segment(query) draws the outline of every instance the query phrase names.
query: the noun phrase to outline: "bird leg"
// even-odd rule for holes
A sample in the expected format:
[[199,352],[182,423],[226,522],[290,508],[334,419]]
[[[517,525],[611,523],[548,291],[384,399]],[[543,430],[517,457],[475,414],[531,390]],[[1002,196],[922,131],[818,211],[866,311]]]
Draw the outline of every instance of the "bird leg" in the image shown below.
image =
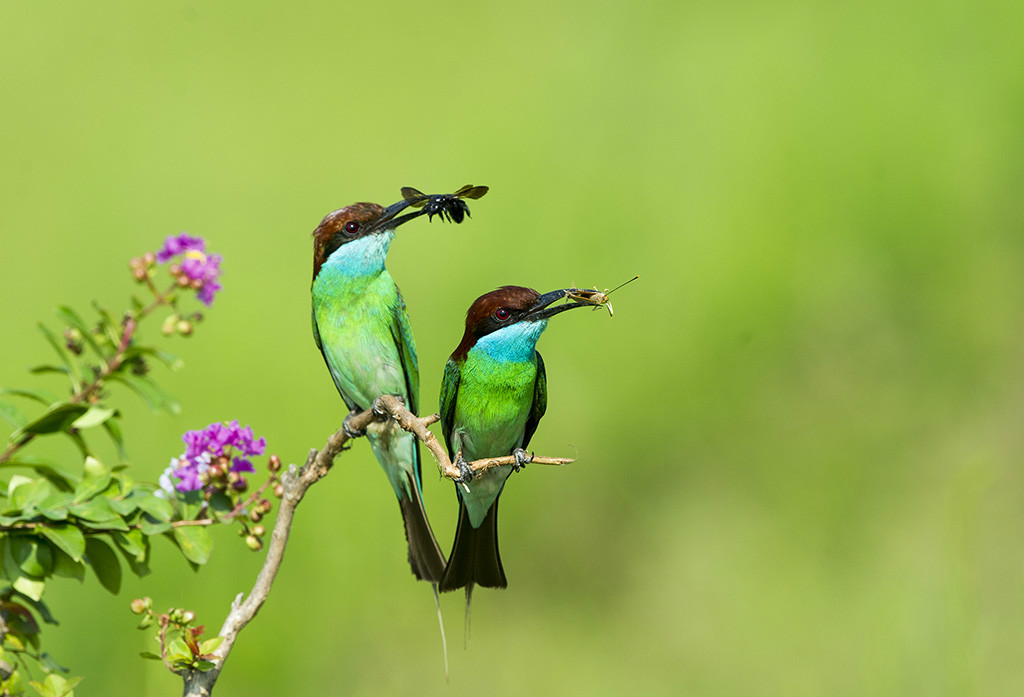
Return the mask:
[[515,462],[512,466],[514,471],[518,473],[520,470],[525,468],[527,464],[533,461],[534,457],[534,453],[527,453],[523,448],[516,448],[512,454],[515,459]]
[[348,438],[353,439],[364,436],[366,433],[365,429],[355,429],[350,424],[353,418],[362,413],[361,410],[353,409],[345,418],[343,422],[343,430]]

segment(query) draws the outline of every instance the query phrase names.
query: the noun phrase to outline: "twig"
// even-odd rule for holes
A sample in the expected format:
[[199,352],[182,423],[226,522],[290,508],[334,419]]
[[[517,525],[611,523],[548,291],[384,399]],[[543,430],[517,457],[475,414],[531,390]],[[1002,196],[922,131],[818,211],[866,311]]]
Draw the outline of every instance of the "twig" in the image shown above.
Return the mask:
[[[236,597],[219,633],[223,640],[213,654],[214,667],[207,671],[189,670],[184,672],[184,697],[209,697],[240,632],[256,615],[269,595],[274,580],[282,562],[295,511],[308,489],[330,471],[335,457],[343,450],[350,438],[342,428],[332,435],[321,450],[311,450],[302,469],[292,464],[280,479],[284,490],[264,563],[248,596],[241,593]],[[460,479],[460,473],[427,426],[441,420],[437,414],[422,418],[413,415],[398,397],[385,395],[376,399],[372,407],[347,420],[349,428],[360,432],[373,422],[391,418],[407,431],[414,434],[433,454],[443,475],[452,479]],[[514,456],[476,460],[468,465],[475,472],[502,465],[515,464]],[[563,465],[573,461],[569,458],[555,458],[535,457],[534,463]]]

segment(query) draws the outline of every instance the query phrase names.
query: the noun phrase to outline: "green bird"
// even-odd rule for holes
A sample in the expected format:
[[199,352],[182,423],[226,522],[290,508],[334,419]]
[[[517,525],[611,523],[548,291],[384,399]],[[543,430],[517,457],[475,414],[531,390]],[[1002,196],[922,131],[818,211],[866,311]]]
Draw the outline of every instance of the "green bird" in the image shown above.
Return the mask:
[[[374,203],[356,203],[328,214],[314,231],[314,256],[312,290],[312,331],[335,385],[350,412],[345,421],[345,428],[352,436],[363,435],[348,427],[351,416],[371,407],[375,398],[386,393],[400,396],[414,414],[418,407],[419,376],[416,349],[404,300],[384,263],[397,226],[432,210],[430,206],[401,216],[397,215],[411,204],[406,199],[386,208]],[[390,421],[370,424],[365,433],[398,499],[404,523],[410,567],[417,579],[438,583],[446,562],[428,522],[421,496],[421,462],[417,439]]]
[[[463,338],[446,363],[440,398],[441,425],[449,454],[463,474],[456,486],[459,503],[459,517],[452,552],[439,584],[441,592],[466,587],[467,613],[473,586],[504,588],[508,585],[499,554],[497,521],[498,499],[509,476],[532,459],[525,451],[547,407],[547,386],[544,362],[535,347],[550,317],[566,310],[593,304],[577,302],[554,306],[555,302],[566,297],[573,288],[542,294],[522,286],[505,286],[477,298],[468,310]],[[517,463],[488,469],[474,476],[465,461],[513,455]]]

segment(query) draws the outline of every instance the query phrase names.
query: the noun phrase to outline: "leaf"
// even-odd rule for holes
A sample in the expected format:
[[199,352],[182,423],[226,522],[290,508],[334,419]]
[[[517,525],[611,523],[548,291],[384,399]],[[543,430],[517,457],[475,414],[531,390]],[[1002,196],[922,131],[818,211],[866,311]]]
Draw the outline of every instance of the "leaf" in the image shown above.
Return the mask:
[[202,655],[207,655],[213,652],[220,646],[224,639],[224,636],[217,636],[210,639],[203,641],[200,646],[200,651]]
[[76,419],[90,409],[85,405],[63,402],[53,406],[42,415],[29,422],[12,434],[9,440],[13,442],[25,434],[44,434],[68,430]]
[[84,526],[94,529],[109,529],[127,531],[128,527],[123,520],[112,508],[109,500],[101,495],[81,503],[73,504],[69,509],[70,513],[81,520]]
[[43,526],[39,528],[40,532],[58,548],[65,553],[74,561],[81,561],[86,548],[85,537],[79,528],[73,525],[63,524],[64,525]]
[[16,429],[22,429],[28,422],[28,418],[20,408],[15,405],[8,402],[0,401],[0,417],[9,423]]
[[148,514],[155,519],[161,521],[169,521],[173,514],[173,508],[171,504],[167,499],[161,498],[151,493],[142,493],[135,491],[132,497],[139,509]]
[[12,583],[13,588],[19,592],[34,600],[40,600],[45,589],[45,583],[43,579],[20,575]]
[[11,552],[21,571],[28,576],[37,577],[44,577],[52,571],[54,564],[54,558],[53,549],[45,542],[33,535],[13,535],[10,540]]
[[212,552],[213,540],[206,526],[196,526],[181,526],[173,528],[173,538],[187,559],[196,564],[205,564],[210,558]]
[[173,661],[182,661],[191,662],[193,655],[190,649],[182,638],[178,637],[169,642],[167,646],[167,659]]
[[120,415],[117,414],[109,420],[103,422],[103,427],[110,437],[116,446],[118,458],[122,461],[127,460],[127,453],[124,446],[124,437],[120,426],[115,419]]
[[170,353],[150,347],[136,346],[130,346],[125,352],[126,361],[135,358],[149,356],[156,358],[166,365],[170,370],[175,371],[180,370],[184,364],[180,358]]
[[[23,596],[23,601],[30,605],[40,616],[45,623],[58,626],[59,622],[54,618],[47,605],[42,600],[34,600]],[[61,669],[65,671],[68,669]]]
[[61,521],[66,519],[68,514],[68,507],[72,501],[72,495],[67,492],[59,491],[51,494],[37,504],[40,513],[50,520],[57,521]]
[[109,376],[108,380],[123,383],[138,394],[153,411],[163,409],[174,415],[178,415],[181,409],[180,404],[153,381],[145,376],[140,376],[129,373],[116,373]]
[[8,493],[11,506],[24,509],[27,514],[29,508],[33,509],[40,503],[55,493],[54,485],[45,478],[30,479],[26,482],[22,481],[21,475],[14,475],[11,480],[12,487]]
[[40,662],[46,672],[60,672],[65,673],[69,671],[69,668],[65,667],[57,662],[49,653],[43,652],[40,657]]
[[210,661],[204,659],[200,659],[195,661],[192,665],[193,668],[201,672],[206,672],[214,668],[216,664]]
[[126,532],[121,532],[113,533],[111,536],[115,543],[128,555],[136,559],[141,559],[145,557],[147,550],[145,546],[145,539],[140,530],[133,529]]
[[143,534],[149,536],[160,534],[170,531],[173,527],[171,523],[158,521],[147,514],[140,519],[140,529]]
[[90,536],[86,541],[86,560],[92,568],[102,586],[113,594],[119,593],[122,577],[122,573],[118,557],[111,547],[98,536]]
[[50,461],[29,454],[17,454],[14,459],[0,463],[0,468],[13,467],[24,467],[33,469],[36,473],[44,477],[51,482],[59,489],[63,491],[71,491],[73,487],[73,479],[68,475],[60,470]]
[[56,311],[57,316],[71,327],[77,329],[81,334],[83,339],[97,355],[100,358],[105,360],[107,357],[95,340],[92,335],[93,328],[86,324],[77,313],[69,307],[65,306],[59,306]]
[[72,422],[73,427],[79,429],[91,428],[102,424],[118,413],[115,409],[102,407],[98,405],[91,405],[86,412]]
[[67,367],[69,376],[73,377],[73,387],[82,382],[82,377],[78,365],[72,361],[67,351],[54,333],[43,323],[39,323],[38,326],[59,357],[62,363]]
[[163,660],[161,656],[153,652],[148,651],[144,651],[139,654],[141,658],[151,660],[156,660],[160,661]]
[[0,388],[0,394],[6,394],[14,396],[19,396],[34,400],[39,402],[46,406],[48,406],[58,401],[57,397],[45,390],[18,388]]
[[29,372],[32,374],[57,373],[68,375],[69,373],[68,369],[64,367],[55,366],[47,364],[41,365],[29,368]]
[[228,496],[222,492],[216,492],[210,497],[209,506],[210,510],[219,518],[231,512],[234,508],[233,504]]
[[91,479],[83,479],[76,488],[74,500],[77,503],[85,501],[96,496],[108,488],[112,479],[110,473],[106,473]]
[[94,456],[89,455],[84,458],[83,471],[83,478],[87,480],[91,478],[100,478],[111,473],[111,469],[104,465],[99,459]]
[[85,563],[81,561],[75,561],[62,550],[58,549],[55,558],[55,562],[53,574],[58,577],[74,579],[80,582],[84,580]]

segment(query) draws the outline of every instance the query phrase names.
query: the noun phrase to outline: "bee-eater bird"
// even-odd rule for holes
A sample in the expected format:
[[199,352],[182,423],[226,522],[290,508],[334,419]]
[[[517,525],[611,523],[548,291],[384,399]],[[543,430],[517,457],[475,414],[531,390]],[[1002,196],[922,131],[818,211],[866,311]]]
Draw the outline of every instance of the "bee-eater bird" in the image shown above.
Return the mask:
[[[525,450],[547,408],[546,370],[536,345],[551,316],[588,303],[572,302],[555,306],[555,302],[567,296],[568,288],[544,294],[522,286],[505,286],[477,298],[468,310],[463,338],[447,362],[441,389],[440,406],[442,430],[449,454],[460,469],[463,475],[456,488],[460,504],[456,535],[450,557],[439,584],[441,592],[467,587],[467,610],[474,584],[486,587],[506,588],[507,582],[499,555],[497,531],[498,498],[508,477],[532,459]],[[513,455],[516,465],[502,465],[473,475],[466,460]]]
[[[315,341],[323,356],[335,384],[350,412],[345,421],[347,431],[350,416],[371,407],[376,397],[387,393],[401,396],[411,411],[416,414],[419,384],[417,356],[405,303],[391,275],[385,268],[386,256],[397,227],[425,211],[397,215],[410,204],[405,200],[386,208],[374,203],[356,203],[328,214],[315,230],[312,293],[312,327]],[[431,530],[422,502],[420,453],[416,438],[389,421],[368,426],[365,433],[397,496],[404,521],[412,571],[418,579],[438,583],[446,562]]]

